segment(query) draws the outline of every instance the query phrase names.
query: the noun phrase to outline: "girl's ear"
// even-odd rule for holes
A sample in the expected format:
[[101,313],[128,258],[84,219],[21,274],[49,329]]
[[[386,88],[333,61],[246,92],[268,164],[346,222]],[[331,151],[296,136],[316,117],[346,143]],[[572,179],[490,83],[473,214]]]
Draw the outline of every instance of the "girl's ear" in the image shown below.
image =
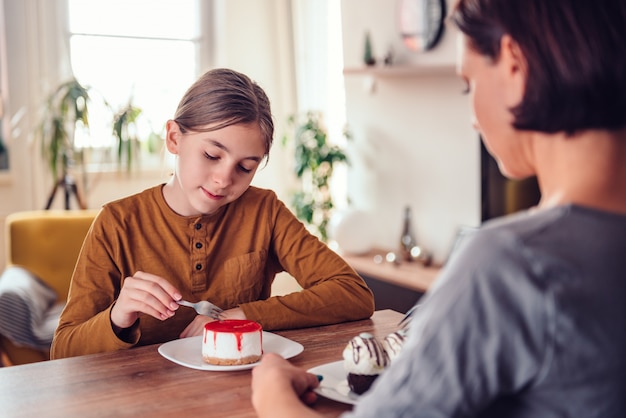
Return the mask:
[[168,120],[166,124],[166,136],[165,140],[168,151],[173,154],[178,154],[178,149],[182,134],[178,125],[174,120]]
[[516,105],[522,101],[525,91],[527,76],[527,61],[518,44],[508,35],[502,35],[499,61],[503,74],[508,83],[507,96],[507,102]]

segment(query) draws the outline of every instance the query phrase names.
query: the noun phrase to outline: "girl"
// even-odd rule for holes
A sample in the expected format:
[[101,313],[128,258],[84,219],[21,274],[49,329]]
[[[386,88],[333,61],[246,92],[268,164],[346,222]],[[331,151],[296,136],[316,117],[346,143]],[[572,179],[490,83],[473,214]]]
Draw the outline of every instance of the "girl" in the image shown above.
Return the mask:
[[[373,313],[373,295],[359,276],[340,257],[307,231],[272,191],[250,186],[256,170],[268,157],[273,137],[273,125],[269,101],[263,90],[246,76],[228,69],[217,69],[208,72],[189,88],[180,102],[174,119],[167,122],[166,144],[168,151],[177,156],[174,174],[167,183],[105,205],[95,220],[86,238],[73,276],[68,299],[52,344],[51,357],[58,358],[122,349],[202,334],[203,326],[212,319],[176,303],[181,299],[192,301],[208,300],[224,309],[223,319],[254,319],[267,330],[313,326],[367,318]],[[305,290],[281,297],[270,297],[271,285],[276,273],[287,270]]]

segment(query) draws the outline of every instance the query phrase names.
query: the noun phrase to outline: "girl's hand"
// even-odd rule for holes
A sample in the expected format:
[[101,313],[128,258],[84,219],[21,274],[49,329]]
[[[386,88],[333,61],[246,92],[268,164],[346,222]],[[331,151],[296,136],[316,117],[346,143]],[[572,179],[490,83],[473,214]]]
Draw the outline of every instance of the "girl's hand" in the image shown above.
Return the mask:
[[311,390],[319,386],[319,382],[316,376],[296,367],[275,353],[268,353],[263,355],[262,359],[259,365],[252,369],[252,403],[259,417],[319,417],[314,411],[306,407],[317,401],[317,395]]
[[[197,315],[187,327],[183,331],[180,335],[180,338],[184,338],[196,336],[203,335],[204,325],[215,320],[209,317],[201,315]],[[220,315],[221,319],[247,319],[241,308],[234,308],[225,311]]]
[[135,322],[140,314],[146,314],[161,320],[165,320],[173,316],[179,307],[176,301],[182,298],[181,293],[164,278],[152,274],[139,271],[132,276],[125,279],[119,295],[111,311],[111,321],[114,329],[123,329],[131,327]]
[[205,324],[210,322],[214,322],[215,320],[208,316],[201,315],[197,315],[188,325],[183,331],[180,335],[180,338],[184,338],[196,336],[203,335],[203,332]]

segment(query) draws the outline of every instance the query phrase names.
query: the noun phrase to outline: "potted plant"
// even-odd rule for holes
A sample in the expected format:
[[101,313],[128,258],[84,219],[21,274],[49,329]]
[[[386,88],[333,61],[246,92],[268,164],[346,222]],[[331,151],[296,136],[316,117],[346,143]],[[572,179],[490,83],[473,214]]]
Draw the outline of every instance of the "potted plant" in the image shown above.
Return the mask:
[[[286,145],[292,138],[294,147],[295,166],[294,170],[297,177],[300,181],[300,190],[296,191],[291,199],[297,217],[310,226],[322,241],[326,242],[328,238],[327,229],[333,210],[334,204],[330,188],[330,184],[335,164],[348,162],[347,156],[340,146],[329,144],[327,131],[322,122],[322,115],[318,112],[308,112],[302,115],[291,115],[288,120],[288,126],[293,130],[293,136],[287,135],[283,136],[283,145]],[[344,131],[345,139],[350,139],[349,131]]]
[[77,191],[76,186],[70,172],[74,165],[78,167],[85,183],[84,158],[83,150],[76,148],[75,137],[76,130],[79,126],[85,129],[89,129],[89,115],[88,106],[90,102],[89,88],[81,85],[74,77],[58,86],[54,92],[47,99],[38,131],[41,141],[42,154],[47,161],[54,180],[53,190],[48,200],[47,209],[51,204],[57,188],[64,188],[66,196],[66,209],[69,209],[69,196],[71,192],[75,193],[81,207],[85,206]]
[[136,159],[140,148],[139,145],[140,143],[137,134],[137,119],[140,115],[142,111],[141,109],[132,105],[132,100],[127,105],[114,115],[113,122],[113,132],[117,140],[117,157],[120,167],[124,166],[127,173],[131,171],[133,161]]
[[[46,208],[50,207],[55,196],[56,189],[64,189],[66,202],[65,207],[69,210],[69,197],[73,193],[77,199],[80,207],[85,209],[86,205],[81,196],[72,175],[78,172],[82,180],[82,190],[87,190],[87,173],[85,167],[85,146],[78,147],[76,143],[76,133],[77,129],[89,130],[89,106],[92,102],[89,88],[79,83],[77,79],[73,78],[58,86],[54,92],[47,98],[38,131],[41,142],[41,149],[55,182],[47,203]],[[130,172],[139,152],[139,139],[137,133],[137,120],[143,110],[133,105],[131,99],[119,112],[114,112],[105,98],[101,98],[105,108],[111,111],[112,132],[117,141],[115,145],[115,154],[119,169]]]

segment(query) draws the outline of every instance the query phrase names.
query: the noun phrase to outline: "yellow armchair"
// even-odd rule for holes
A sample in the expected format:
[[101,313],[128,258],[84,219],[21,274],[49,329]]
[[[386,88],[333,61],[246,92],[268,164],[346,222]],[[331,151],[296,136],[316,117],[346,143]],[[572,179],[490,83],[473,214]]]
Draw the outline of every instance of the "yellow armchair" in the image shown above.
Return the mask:
[[[87,232],[98,210],[37,210],[12,213],[8,216],[5,223],[6,255],[7,267],[16,266],[24,268],[39,278],[57,293],[57,303],[66,301],[74,267]],[[15,344],[4,336],[0,335],[0,349],[2,364],[7,365],[25,364],[49,359],[49,350],[39,350]]]

